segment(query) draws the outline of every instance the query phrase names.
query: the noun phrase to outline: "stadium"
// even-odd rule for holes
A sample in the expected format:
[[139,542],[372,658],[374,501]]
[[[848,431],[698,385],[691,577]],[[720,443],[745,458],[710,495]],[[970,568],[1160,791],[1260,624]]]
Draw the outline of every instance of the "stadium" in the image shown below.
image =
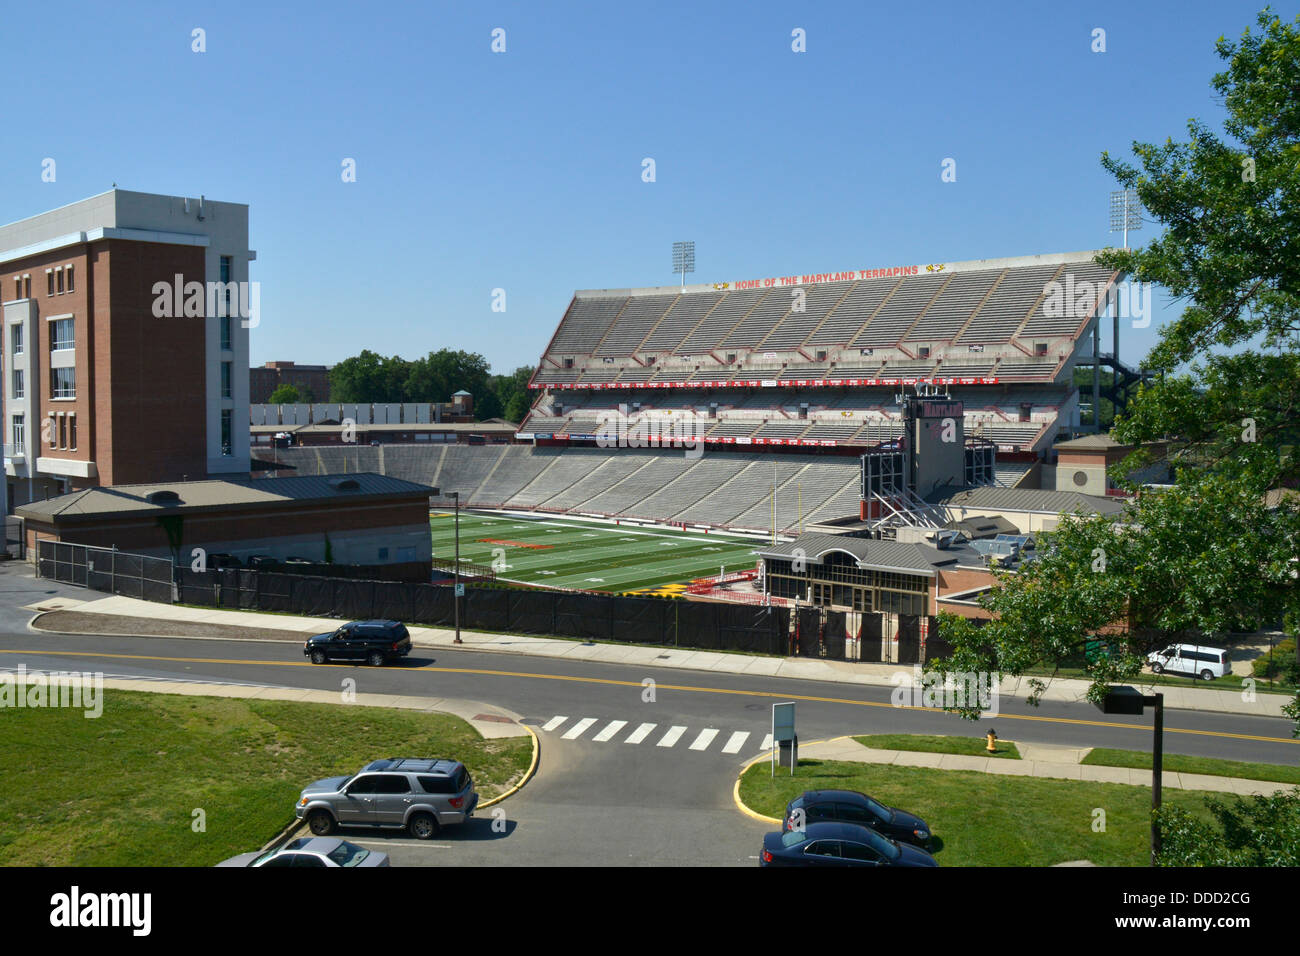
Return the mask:
[[1094,263],[1095,251],[856,270],[665,287],[576,291],[528,383],[536,398],[512,441],[495,444],[422,443],[284,449],[278,460],[304,474],[372,471],[437,487],[432,518],[435,558],[449,558],[453,547],[450,505],[461,508],[461,560],[495,568],[499,578],[533,586],[812,606],[820,630],[864,643],[851,654],[877,660],[872,634],[880,634],[883,660],[909,635],[923,647],[939,609],[979,617],[976,596],[991,583],[991,565],[1012,566],[1030,556],[1033,533],[1052,527],[1063,511],[1122,511],[1121,499],[1056,485],[1056,457],[1082,429],[1075,364],[1096,363],[1094,334],[1122,277]]

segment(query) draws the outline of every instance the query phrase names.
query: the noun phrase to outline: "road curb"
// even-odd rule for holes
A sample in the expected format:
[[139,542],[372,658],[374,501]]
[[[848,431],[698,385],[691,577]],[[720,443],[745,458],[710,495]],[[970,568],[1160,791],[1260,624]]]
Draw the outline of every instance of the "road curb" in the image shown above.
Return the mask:
[[[740,812],[754,820],[777,825],[781,824],[782,820],[761,814],[747,806],[740,797],[740,782],[746,772],[753,766],[762,761],[771,760],[772,751],[769,750],[750,760],[742,766],[738,774],[733,787],[733,801]],[[804,746],[811,746],[817,744],[828,743],[854,736],[847,734],[831,738],[807,742]]]
[[522,789],[534,777],[540,758],[540,739],[534,730],[526,724],[521,724],[532,738],[533,746],[532,758],[529,767],[524,776],[516,785],[506,792],[486,802],[479,805],[479,809],[485,809],[500,803]]

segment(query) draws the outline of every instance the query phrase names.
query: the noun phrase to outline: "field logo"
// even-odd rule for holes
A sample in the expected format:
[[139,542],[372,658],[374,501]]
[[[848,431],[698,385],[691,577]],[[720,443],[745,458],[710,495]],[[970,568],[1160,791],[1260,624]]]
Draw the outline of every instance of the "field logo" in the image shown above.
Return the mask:
[[628,413],[628,405],[622,404],[615,415],[602,421],[596,435],[596,446],[604,448],[684,448],[687,459],[697,459],[703,455],[703,434],[709,422],[691,411],[669,417],[656,418],[638,417],[634,422]]

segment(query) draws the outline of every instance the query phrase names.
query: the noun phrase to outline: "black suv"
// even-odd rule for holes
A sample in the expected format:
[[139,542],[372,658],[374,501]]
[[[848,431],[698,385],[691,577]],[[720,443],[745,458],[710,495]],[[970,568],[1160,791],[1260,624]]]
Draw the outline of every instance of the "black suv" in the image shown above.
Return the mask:
[[380,666],[392,660],[409,654],[412,645],[407,629],[401,622],[373,620],[346,623],[333,632],[315,635],[304,643],[304,653],[314,664],[323,664],[331,660],[365,661],[372,666]]

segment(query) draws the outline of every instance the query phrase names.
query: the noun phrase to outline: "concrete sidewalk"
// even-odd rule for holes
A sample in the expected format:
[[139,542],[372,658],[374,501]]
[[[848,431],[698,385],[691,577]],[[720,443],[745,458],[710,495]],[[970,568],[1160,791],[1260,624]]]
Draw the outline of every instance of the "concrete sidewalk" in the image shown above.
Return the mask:
[[[1124,784],[1151,787],[1153,774],[1151,770],[1085,765],[1078,763],[1092,748],[1072,748],[1017,744],[1023,756],[1019,759],[876,749],[867,747],[849,736],[800,747],[800,758],[807,758],[949,770],[963,770],[1011,776],[1023,776]],[[1293,789],[1293,784],[1237,778],[1163,771],[1161,787],[1187,790],[1214,791],[1239,795],[1268,795]]]
[[[707,672],[765,676],[871,686],[911,686],[916,669],[908,665],[756,656],[641,645],[605,644],[566,639],[461,631],[463,649],[654,667],[670,667]],[[266,636],[300,640],[304,632],[319,633],[336,629],[341,622],[335,618],[317,618],[255,612],[167,605],[117,596],[82,601],[59,596],[27,607],[32,611],[73,610],[82,613],[123,616],[246,628],[252,626],[271,632]],[[1239,691],[1136,683],[1140,687],[1154,687],[1164,694],[1167,708],[1283,718],[1282,709],[1293,699],[1285,695],[1258,693],[1254,701],[1244,701]],[[1085,700],[1087,681],[1052,678],[1042,699],[1074,703]],[[415,647],[455,648],[452,629],[413,626],[408,627]],[[1029,694],[1028,678],[1003,678],[999,695],[1009,699],[1022,699]]]

